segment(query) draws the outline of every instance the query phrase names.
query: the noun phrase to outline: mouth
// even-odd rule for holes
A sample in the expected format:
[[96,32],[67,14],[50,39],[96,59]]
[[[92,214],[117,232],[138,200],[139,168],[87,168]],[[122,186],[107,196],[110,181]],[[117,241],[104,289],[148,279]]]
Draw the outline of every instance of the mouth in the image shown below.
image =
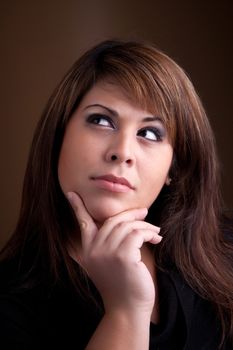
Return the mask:
[[97,186],[103,189],[114,192],[128,192],[135,189],[134,187],[126,178],[122,177],[118,177],[114,175],[110,174],[106,174],[108,175],[96,176],[91,177],[91,180],[93,180]]

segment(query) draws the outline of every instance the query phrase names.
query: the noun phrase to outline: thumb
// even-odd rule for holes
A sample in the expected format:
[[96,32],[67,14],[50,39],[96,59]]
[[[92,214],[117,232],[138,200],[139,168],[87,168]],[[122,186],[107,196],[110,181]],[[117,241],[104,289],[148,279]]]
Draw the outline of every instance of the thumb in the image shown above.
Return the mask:
[[88,212],[82,200],[79,195],[78,195],[74,192],[68,192],[67,194],[67,198],[73,209],[78,222],[80,227],[82,244],[85,246],[90,243],[93,239],[97,231],[97,227],[92,218]]

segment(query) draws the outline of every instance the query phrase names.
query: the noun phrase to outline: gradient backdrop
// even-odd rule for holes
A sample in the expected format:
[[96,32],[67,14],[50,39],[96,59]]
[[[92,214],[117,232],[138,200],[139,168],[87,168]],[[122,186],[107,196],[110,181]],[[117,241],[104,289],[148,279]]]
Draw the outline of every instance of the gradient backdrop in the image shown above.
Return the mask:
[[36,123],[49,96],[53,89],[70,66],[85,49],[103,39],[112,38],[145,39],[153,42],[176,60],[187,72],[199,92],[215,132],[222,168],[223,192],[227,208],[232,212],[233,206],[233,188],[232,184],[233,174],[232,154],[233,148],[233,120],[232,116],[233,88],[233,14],[231,0],[213,1],[163,0],[145,1],[127,0],[64,0],[38,1],[28,0],[0,2],[0,36],[1,44],[0,67],[1,71],[0,82],[1,89],[0,94],[1,103],[0,156],[1,161],[0,182],[0,246],[4,243],[10,235],[16,223],[19,208],[23,177],[30,144]]

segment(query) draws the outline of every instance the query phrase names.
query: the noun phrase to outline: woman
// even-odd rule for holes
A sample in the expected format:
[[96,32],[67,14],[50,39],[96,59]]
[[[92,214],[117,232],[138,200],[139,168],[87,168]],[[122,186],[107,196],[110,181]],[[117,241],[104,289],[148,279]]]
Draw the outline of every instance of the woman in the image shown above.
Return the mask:
[[0,306],[2,342],[24,348],[42,349],[50,343],[53,347],[85,349],[209,349],[232,349],[233,331],[233,300],[232,235],[223,223],[219,190],[218,166],[213,135],[202,105],[191,83],[181,68],[167,56],[150,45],[131,42],[106,41],[86,52],[73,66],[52,95],[35,132],[25,177],[20,216],[15,232],[2,253],[1,276],[2,281]]

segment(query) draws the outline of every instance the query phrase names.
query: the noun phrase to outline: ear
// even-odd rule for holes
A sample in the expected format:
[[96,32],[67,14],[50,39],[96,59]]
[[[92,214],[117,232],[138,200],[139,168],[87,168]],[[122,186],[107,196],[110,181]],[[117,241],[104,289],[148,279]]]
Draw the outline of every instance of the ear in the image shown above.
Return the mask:
[[172,180],[169,176],[169,174],[166,179],[165,183],[168,187],[170,185]]

